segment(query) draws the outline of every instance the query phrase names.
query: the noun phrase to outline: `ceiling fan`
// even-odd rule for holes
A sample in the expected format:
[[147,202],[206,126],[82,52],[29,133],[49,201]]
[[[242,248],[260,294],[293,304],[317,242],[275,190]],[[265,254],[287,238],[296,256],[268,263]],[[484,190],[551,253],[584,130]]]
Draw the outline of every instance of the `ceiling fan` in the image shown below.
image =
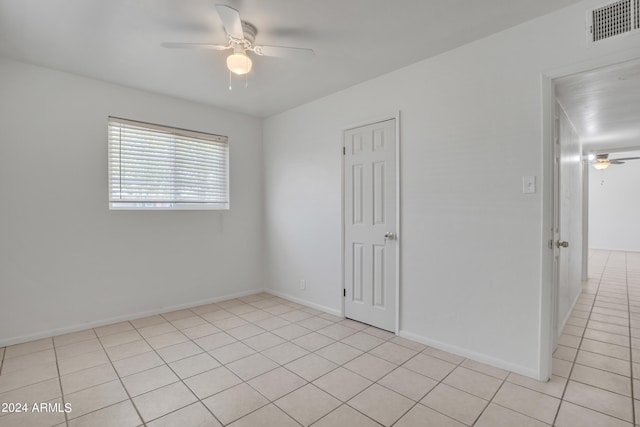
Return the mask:
[[631,157],[612,159],[608,158],[609,154],[603,153],[604,154],[590,155],[589,157],[594,168],[598,170],[603,170],[607,168],[612,164],[623,164],[627,161],[640,159],[640,157]]
[[216,4],[216,10],[223,24],[227,39],[225,44],[189,43],[178,43],[172,42],[162,43],[162,47],[182,49],[205,49],[221,51],[228,50],[234,50],[226,59],[227,66],[230,72],[239,75],[247,75],[251,70],[253,64],[248,52],[261,56],[285,58],[309,58],[315,55],[312,49],[279,46],[264,46],[254,45],[257,29],[254,25],[241,19],[238,10],[226,5]]

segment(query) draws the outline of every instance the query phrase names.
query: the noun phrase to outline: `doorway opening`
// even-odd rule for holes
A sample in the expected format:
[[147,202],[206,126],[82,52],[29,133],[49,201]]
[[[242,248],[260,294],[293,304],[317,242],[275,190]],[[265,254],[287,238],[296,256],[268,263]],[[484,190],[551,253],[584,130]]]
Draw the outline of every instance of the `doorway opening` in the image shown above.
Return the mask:
[[[640,136],[640,69],[640,59],[548,79],[547,105],[553,113],[547,120],[551,123],[552,147],[547,158],[552,170],[546,175],[553,177],[552,194],[548,247],[553,253],[550,272],[552,284],[550,295],[549,369],[551,366],[551,354],[556,348],[563,329],[582,291],[582,282],[589,279],[588,263],[589,249],[640,250],[640,230],[628,239],[638,244],[616,247],[603,247],[601,229],[607,225],[595,225],[603,216],[603,196],[593,192],[594,180],[610,174],[612,178],[640,167]],[[615,190],[629,197],[617,197],[623,207],[616,210],[624,214],[635,209],[632,186],[638,192],[640,181],[627,178],[625,187]],[[637,221],[629,221],[623,216],[616,218],[609,216],[607,221],[616,223],[618,235],[625,232],[633,235],[639,226]],[[638,202],[637,215],[640,215],[640,202]],[[616,228],[610,223],[609,229]]]

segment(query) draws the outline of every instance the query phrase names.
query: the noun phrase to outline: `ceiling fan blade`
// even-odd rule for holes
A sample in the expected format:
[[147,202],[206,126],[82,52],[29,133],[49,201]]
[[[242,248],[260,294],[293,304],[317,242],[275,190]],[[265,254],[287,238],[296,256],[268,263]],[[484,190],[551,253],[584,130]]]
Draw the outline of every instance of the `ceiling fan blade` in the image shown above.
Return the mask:
[[612,162],[616,161],[620,161],[633,160],[640,159],[640,157],[626,157],[628,158],[623,158],[611,159]]
[[166,42],[161,44],[163,47],[173,49],[197,49],[220,50],[225,50],[231,47],[227,45],[214,44],[200,43],[194,43]]
[[226,5],[216,4],[215,6],[218,13],[221,19],[226,32],[229,36],[235,39],[240,40],[244,40],[244,34],[243,30],[242,23],[239,12],[235,9],[231,7]]
[[612,164],[622,164],[626,163],[624,161],[620,161],[620,159],[616,159],[614,160],[610,160],[609,163]]
[[283,58],[290,58],[294,59],[301,58],[301,59],[308,58],[315,56],[315,52],[311,49],[276,46],[255,46],[253,50],[257,54],[263,56],[267,56]]

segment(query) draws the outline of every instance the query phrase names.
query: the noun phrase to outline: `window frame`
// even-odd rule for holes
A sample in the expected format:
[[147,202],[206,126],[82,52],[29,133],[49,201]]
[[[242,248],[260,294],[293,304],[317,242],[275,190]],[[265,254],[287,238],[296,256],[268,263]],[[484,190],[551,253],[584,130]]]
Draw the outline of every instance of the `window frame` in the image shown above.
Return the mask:
[[[138,210],[142,211],[155,210],[202,210],[221,211],[230,210],[230,148],[228,136],[221,135],[158,124],[133,120],[114,116],[108,116],[107,125],[107,149],[108,195],[109,210]],[[225,157],[223,165],[226,172],[225,187],[226,202],[208,202],[169,200],[148,201],[120,200],[114,199],[113,182],[112,157],[111,152],[112,148],[111,133],[111,126],[128,125],[184,138],[192,138],[220,144],[221,142],[225,147]],[[172,171],[176,177],[176,168],[174,167]],[[175,151],[175,142],[171,146]],[[178,188],[174,183],[173,190]],[[120,140],[117,144],[123,144]],[[122,166],[120,161],[120,171]]]

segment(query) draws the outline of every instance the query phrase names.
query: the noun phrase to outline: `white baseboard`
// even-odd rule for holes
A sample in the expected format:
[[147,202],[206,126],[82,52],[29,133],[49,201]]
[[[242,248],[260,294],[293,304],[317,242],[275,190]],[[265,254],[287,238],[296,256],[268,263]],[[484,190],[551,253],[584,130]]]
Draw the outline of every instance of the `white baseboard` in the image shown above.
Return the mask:
[[[448,352],[480,362],[536,379],[540,380],[538,371],[514,364],[483,354],[471,351],[427,338],[417,334],[404,330],[400,330],[399,336]],[[327,307],[281,292],[270,289],[264,289],[264,292],[322,311],[338,316],[342,317],[342,313],[338,310]]]
[[264,292],[271,294],[275,296],[283,298],[305,306],[319,310],[336,316],[343,317],[341,311],[328,307],[321,305],[284,293],[270,289],[264,289]]
[[636,253],[640,252],[640,249],[636,248],[629,249],[619,248],[606,248],[590,247],[587,249],[591,250],[602,251],[623,252],[629,252]]
[[49,337],[70,333],[111,324],[150,316],[198,306],[251,295],[267,291],[261,288],[197,301],[171,306],[158,308],[141,312],[134,313],[68,326],[15,337],[0,339],[0,347],[4,347],[12,345]]
[[399,336],[421,343],[428,346],[479,362],[487,364],[498,368],[503,369],[535,379],[541,380],[538,370],[531,369],[483,354],[472,351],[424,337],[420,335],[400,329]]

